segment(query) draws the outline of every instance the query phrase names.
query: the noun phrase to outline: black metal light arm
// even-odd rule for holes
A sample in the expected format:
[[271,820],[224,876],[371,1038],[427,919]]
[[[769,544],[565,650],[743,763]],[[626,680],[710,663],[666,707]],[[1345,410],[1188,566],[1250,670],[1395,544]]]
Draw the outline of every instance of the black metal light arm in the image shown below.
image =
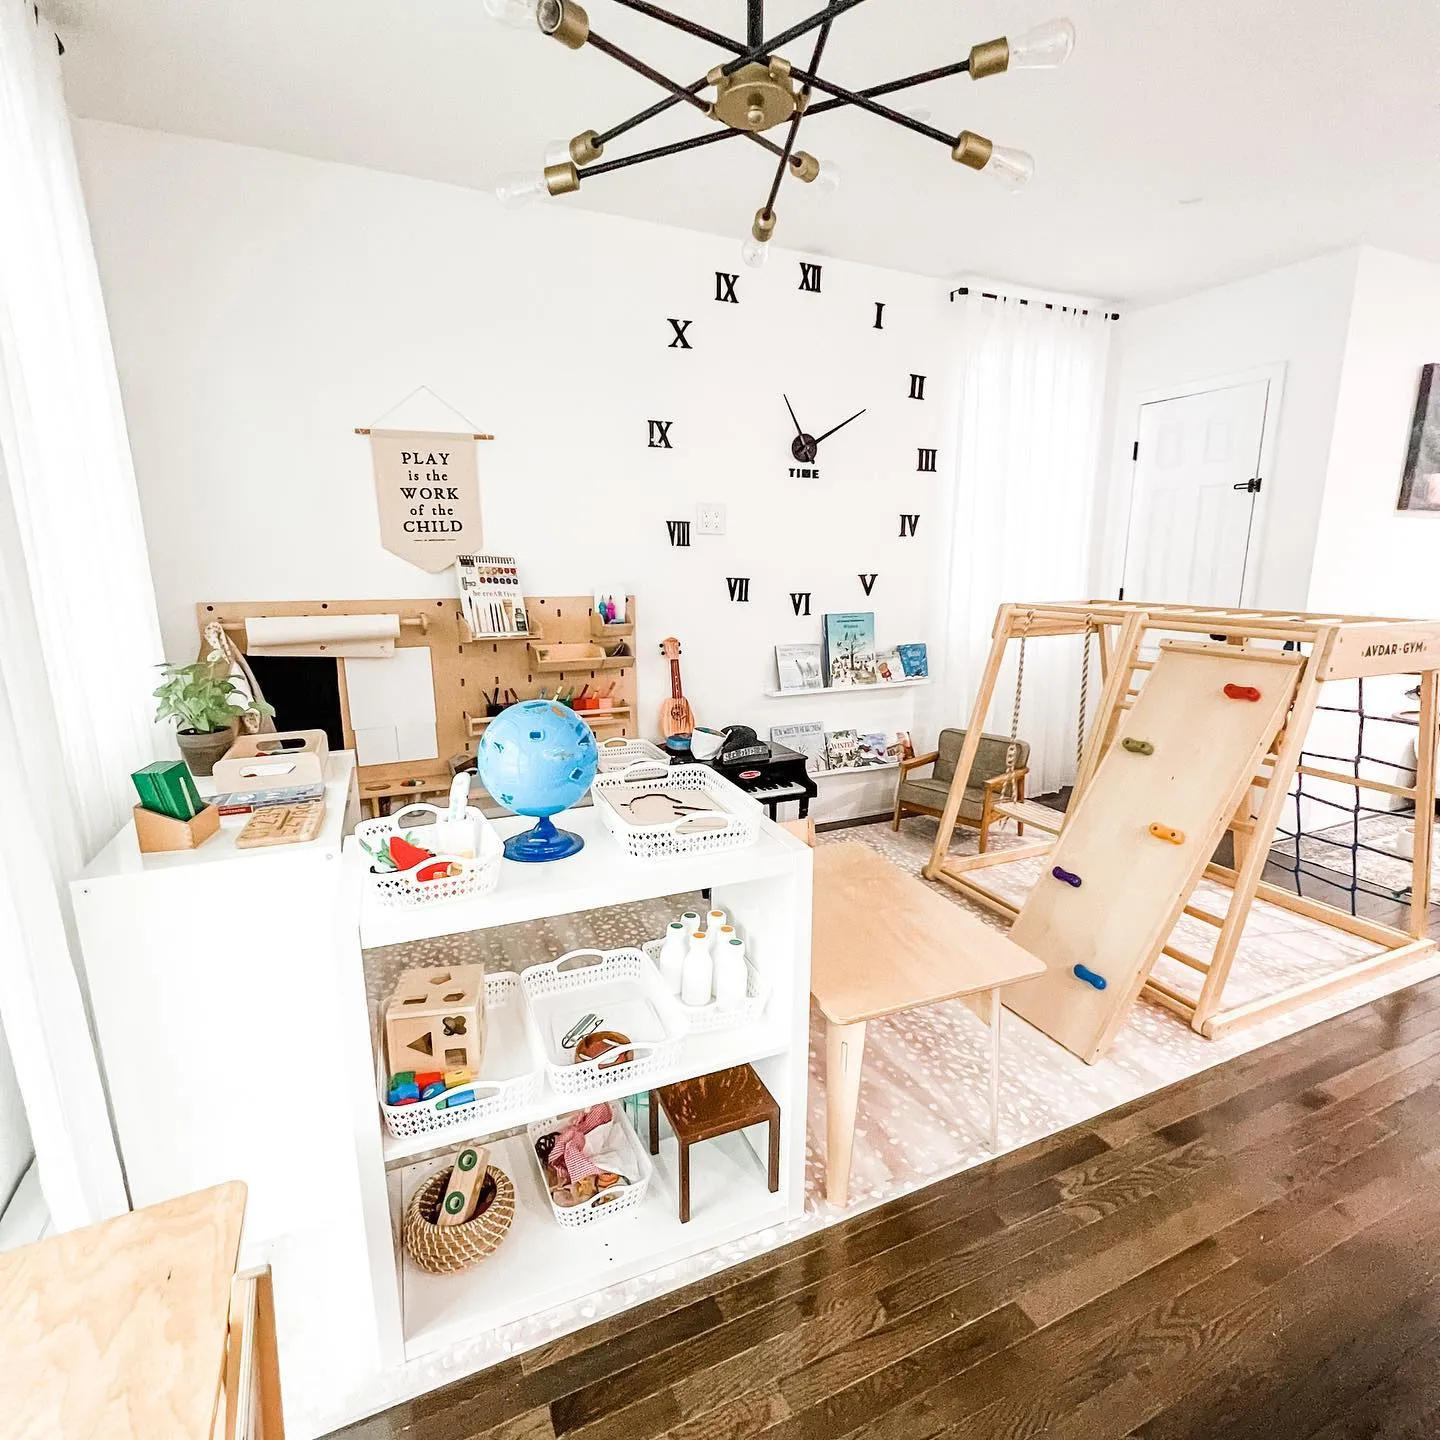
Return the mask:
[[927,124],[879,103],[863,93],[849,90],[822,79],[813,73],[792,66],[791,75],[804,83],[833,96],[849,105],[854,105],[922,135],[940,142],[949,148],[955,144],[955,137]]
[[[763,211],[767,217],[773,216],[776,199],[793,151],[799,128],[810,93],[810,84],[804,84],[800,103],[792,115],[784,144]],[[825,47],[832,22],[827,19],[820,28],[812,56],[811,67],[812,72],[819,66]]]
[[[727,128],[722,128],[705,134],[615,159],[588,165],[578,172],[582,182],[590,177],[630,167],[645,162],[736,138],[741,133]],[[780,154],[780,147],[757,136],[776,155]]]
[[[971,64],[968,57],[961,61],[858,91],[858,95],[871,99],[923,84],[968,72]],[[813,116],[853,104],[850,99],[837,97],[808,107],[807,114]]]

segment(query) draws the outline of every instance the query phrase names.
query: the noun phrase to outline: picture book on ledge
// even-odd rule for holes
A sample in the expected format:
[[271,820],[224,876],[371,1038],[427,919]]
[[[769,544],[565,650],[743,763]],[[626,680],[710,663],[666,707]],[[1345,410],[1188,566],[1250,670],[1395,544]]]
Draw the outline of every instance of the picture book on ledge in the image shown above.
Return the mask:
[[902,659],[898,649],[893,647],[886,650],[878,651],[875,658],[875,666],[878,683],[902,683],[907,678],[903,669]]
[[862,732],[846,729],[825,734],[826,768],[830,770],[863,770],[869,768],[897,766],[902,760],[914,758],[913,745],[908,731]]
[[776,645],[775,652],[778,687],[781,691],[803,691],[820,689],[823,685],[821,665],[821,647],[817,644]]
[[833,612],[824,614],[822,626],[822,654],[825,683],[832,687],[843,688],[876,683],[874,612]]
[[858,733],[853,729],[843,729],[825,734],[826,768],[833,770],[839,770],[859,768],[859,756],[860,750]]
[[816,721],[770,727],[769,738],[772,744],[782,745],[805,756],[807,773],[813,773],[826,769],[826,753],[825,736],[822,723]]
[[928,678],[928,661],[927,648],[924,643],[901,644],[897,648],[903,671],[903,678],[907,679]]

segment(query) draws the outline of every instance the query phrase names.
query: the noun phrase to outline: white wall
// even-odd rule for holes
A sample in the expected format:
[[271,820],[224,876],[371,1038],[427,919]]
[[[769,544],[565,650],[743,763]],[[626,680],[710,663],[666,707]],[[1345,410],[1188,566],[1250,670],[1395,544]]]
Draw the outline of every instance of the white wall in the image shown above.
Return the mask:
[[[799,293],[798,257],[780,250],[761,273],[742,269],[736,241],[548,205],[512,215],[480,192],[271,152],[82,121],[76,139],[121,378],[167,648],[172,659],[193,654],[195,601],[418,596],[452,592],[452,577],[418,571],[380,548],[366,442],[353,435],[423,383],[496,438],[480,455],[486,548],[518,554],[529,593],[634,589],[640,605],[641,706],[648,718],[669,688],[656,643],[672,632],[683,642],[685,684],[701,723],[771,725],[805,718],[868,730],[911,725],[915,691],[855,699],[769,700],[775,643],[818,639],[822,611],[874,608],[881,643],[924,640],[931,571],[928,518],[949,475],[952,428],[944,288],[921,277],[824,259],[821,295]],[[888,806],[894,773],[824,780],[819,816],[870,813]],[[821,481],[789,478],[791,428],[782,391],[815,435],[865,406],[867,414],[821,448]],[[728,535],[672,550],[664,521],[692,517],[698,500],[728,505]],[[715,270],[741,271],[738,306],[715,302]],[[673,452],[647,449],[647,419],[673,419]],[[690,352],[671,348],[670,317],[692,320]],[[750,604],[729,602],[726,576],[751,578]],[[665,172],[673,184],[702,183],[702,161]],[[916,474],[917,447],[939,448],[938,474]],[[899,512],[921,513],[919,541],[899,539]],[[788,592],[812,591],[812,619],[795,618]],[[928,375],[924,403],[908,399],[911,371]],[[430,414],[412,405],[386,422],[426,424]],[[869,601],[856,577],[879,573]],[[874,330],[875,301],[885,302],[884,329]]]
[[0,1213],[2,1213],[33,1159],[33,1145],[8,1043],[0,1025]]
[[1306,602],[1359,253],[1352,250],[1318,257],[1125,315],[1117,330],[1111,368],[1111,396],[1095,534],[1094,587],[1098,594],[1116,596],[1121,581],[1133,470],[1131,457],[1139,405],[1158,394],[1218,378],[1232,378],[1279,363],[1285,368],[1272,473],[1263,476],[1268,492],[1268,520],[1257,540],[1258,582],[1252,600],[1260,607],[1298,607]]
[[1310,608],[1424,617],[1440,616],[1440,514],[1399,512],[1396,508],[1422,364],[1440,361],[1440,265],[1366,247],[1360,253],[1353,308],[1340,383],[1309,598]]

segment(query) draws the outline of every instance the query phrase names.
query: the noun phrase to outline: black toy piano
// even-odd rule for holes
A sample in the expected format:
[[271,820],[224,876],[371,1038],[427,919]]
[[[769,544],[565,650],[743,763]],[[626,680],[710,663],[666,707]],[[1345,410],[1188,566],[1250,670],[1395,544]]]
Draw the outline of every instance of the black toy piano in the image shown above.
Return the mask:
[[807,817],[810,800],[818,793],[816,784],[807,772],[805,756],[782,745],[760,741],[751,727],[732,725],[724,728],[726,739],[718,754],[707,763],[719,773],[767,807],[771,820],[776,819],[779,804],[791,801],[798,802],[800,819]]

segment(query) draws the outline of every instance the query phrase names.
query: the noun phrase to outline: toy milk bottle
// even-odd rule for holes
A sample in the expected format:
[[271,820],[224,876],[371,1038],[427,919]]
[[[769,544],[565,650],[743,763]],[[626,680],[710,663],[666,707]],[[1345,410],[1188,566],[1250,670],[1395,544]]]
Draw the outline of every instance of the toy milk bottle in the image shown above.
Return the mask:
[[687,945],[687,934],[685,926],[679,921],[673,921],[669,926],[659,953],[657,964],[661,978],[671,993],[678,995],[681,989],[682,975]]
[[706,932],[711,947],[712,955],[718,958],[730,941],[739,938],[735,928],[728,924],[711,929]]
[[726,911],[717,908],[709,910],[705,918],[707,936],[713,941],[714,933],[729,923]]
[[704,933],[698,930],[693,933],[684,958],[680,996],[681,1002],[687,1006],[698,1007],[707,1005],[711,999],[714,966],[709,944]]
[[723,1010],[739,1009],[746,1002],[748,987],[748,972],[743,941],[735,937],[729,939],[714,957],[714,990],[716,1003]]

